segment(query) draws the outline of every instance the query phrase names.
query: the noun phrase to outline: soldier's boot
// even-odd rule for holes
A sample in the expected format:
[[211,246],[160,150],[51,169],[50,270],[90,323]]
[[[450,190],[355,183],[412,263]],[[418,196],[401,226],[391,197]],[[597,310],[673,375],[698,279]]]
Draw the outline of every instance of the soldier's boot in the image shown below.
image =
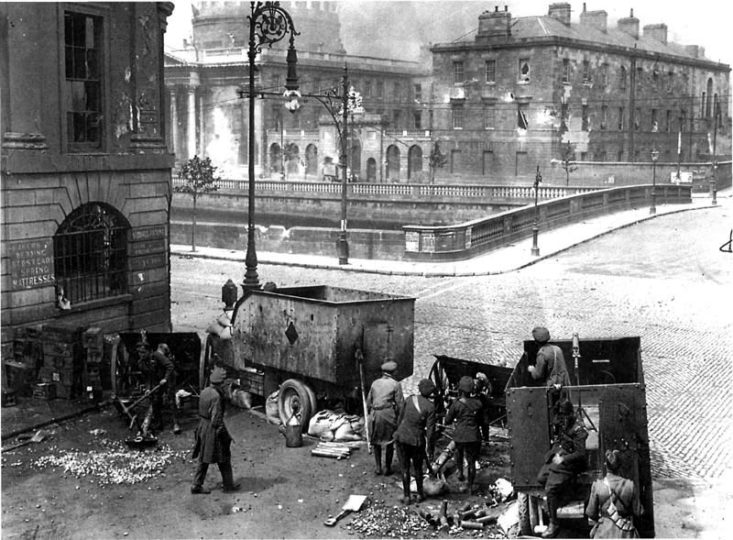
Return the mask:
[[394,450],[394,444],[390,444],[386,446],[385,465],[385,475],[388,476],[392,474],[392,465]]
[[403,490],[403,496],[401,500],[402,504],[409,505],[411,501],[410,478],[409,473],[405,474],[403,470],[402,478]]
[[381,462],[381,454],[382,454],[380,445],[374,445],[373,449],[375,458],[376,466],[375,475],[381,475],[383,474]]
[[551,496],[547,496],[547,501],[549,520],[548,528],[540,535],[544,538],[554,538],[558,535],[560,527],[557,519],[557,515],[558,503],[556,498]]
[[235,484],[233,478],[233,472],[232,467],[230,461],[225,463],[219,463],[218,466],[222,477],[223,491],[226,492],[235,492],[240,488],[240,484],[238,483]]
[[418,495],[418,501],[421,502],[426,499],[424,492],[423,485],[423,478],[422,471],[418,471],[416,478],[416,484]]
[[204,482],[208,468],[208,464],[204,463],[199,463],[196,471],[194,477],[193,483],[191,487],[191,494],[209,494],[211,491],[203,487]]
[[182,431],[178,421],[178,408],[174,406],[172,414],[173,416],[173,433],[176,434],[180,434],[181,432]]

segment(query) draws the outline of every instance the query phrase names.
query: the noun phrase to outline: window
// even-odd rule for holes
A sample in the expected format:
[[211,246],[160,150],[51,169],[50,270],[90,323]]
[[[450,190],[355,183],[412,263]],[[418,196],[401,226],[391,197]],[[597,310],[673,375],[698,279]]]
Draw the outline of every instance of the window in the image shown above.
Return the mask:
[[464,63],[461,61],[453,61],[453,83],[456,84],[461,83],[465,80],[464,71]]
[[370,97],[372,94],[372,84],[371,80],[367,80],[363,81],[363,95],[366,97]]
[[605,130],[607,126],[608,116],[608,108],[606,105],[602,105],[601,110],[601,115],[600,128],[601,130]]
[[658,126],[657,109],[652,109],[651,112],[651,131],[653,132],[657,132],[658,130]]
[[492,105],[485,107],[484,114],[484,129],[494,129],[495,125],[495,107]]
[[640,130],[642,113],[641,112],[641,108],[636,108],[634,112],[634,120],[633,124],[636,131]]
[[622,162],[624,157],[624,153],[623,149],[622,149],[617,152],[617,161]]
[[672,117],[672,113],[671,109],[666,111],[665,129],[666,133],[671,131]]
[[393,128],[396,129],[402,129],[402,123],[401,121],[402,119],[400,110],[394,110],[392,111],[393,121]]
[[101,42],[102,22],[101,18],[79,13],[66,12],[64,16],[65,70],[65,102],[67,139],[70,151],[85,151],[102,149],[102,87],[101,83],[102,65]]
[[624,90],[626,89],[627,83],[627,71],[626,69],[623,65],[620,70],[619,79],[619,89]]
[[591,83],[592,81],[591,74],[590,61],[588,60],[584,60],[583,63],[583,79],[584,83]]
[[402,96],[401,97],[402,89],[401,84],[398,80],[394,82],[393,91],[393,98],[396,100],[400,100]]
[[65,296],[73,304],[127,293],[127,242],[129,226],[124,217],[111,207],[103,204],[89,202],[72,212],[61,225],[54,237],[54,257],[55,277],[58,287],[63,289]]
[[464,125],[464,112],[463,107],[457,107],[452,108],[452,125],[453,129],[463,129]]
[[570,63],[568,58],[564,58],[563,61],[563,83],[569,83],[571,74],[570,73]]
[[667,93],[672,92],[673,88],[674,80],[674,74],[673,70],[668,72],[667,81]]
[[585,105],[582,105],[582,125],[581,127],[582,131],[589,131],[589,122],[588,105],[583,104]]
[[601,66],[600,79],[600,83],[601,87],[606,87],[608,84],[608,64],[604,64]]
[[414,100],[418,102],[422,101],[422,89],[421,84],[414,84],[413,91],[414,89]]
[[494,83],[496,78],[496,61],[492,59],[485,61],[485,83]]
[[599,150],[596,154],[596,161],[603,162],[605,162],[607,158],[607,155],[605,150]]
[[379,98],[383,98],[384,94],[384,81],[380,81],[382,80],[376,82],[376,97]]
[[423,129],[422,128],[422,112],[420,111],[414,111],[413,114],[413,125],[414,129],[419,130]]
[[623,107],[620,107],[618,111],[618,131],[623,131],[625,127],[625,118],[624,120],[625,111]]
[[519,60],[519,82],[530,83],[530,67],[529,58],[523,58]]

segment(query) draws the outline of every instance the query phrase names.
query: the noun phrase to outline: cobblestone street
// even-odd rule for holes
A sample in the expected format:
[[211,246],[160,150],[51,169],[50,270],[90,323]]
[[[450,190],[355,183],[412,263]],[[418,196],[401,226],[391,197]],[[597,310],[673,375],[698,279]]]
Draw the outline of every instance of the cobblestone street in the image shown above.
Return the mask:
[[[733,327],[730,315],[730,293],[733,282],[733,256],[718,249],[727,241],[733,221],[728,200],[720,207],[665,216],[614,232],[522,270],[501,275],[463,278],[433,278],[363,274],[260,264],[260,281],[282,285],[327,284],[417,297],[415,319],[415,373],[403,385],[410,392],[418,379],[427,375],[435,353],[484,362],[515,364],[533,325],[545,324],[556,338],[569,339],[575,331],[582,338],[640,335],[646,380],[654,478],[717,479],[723,474],[733,457],[733,429],[730,413],[733,402],[733,368],[730,355]],[[202,332],[221,307],[220,286],[229,278],[241,283],[245,267],[240,263],[172,256],[173,330]]]

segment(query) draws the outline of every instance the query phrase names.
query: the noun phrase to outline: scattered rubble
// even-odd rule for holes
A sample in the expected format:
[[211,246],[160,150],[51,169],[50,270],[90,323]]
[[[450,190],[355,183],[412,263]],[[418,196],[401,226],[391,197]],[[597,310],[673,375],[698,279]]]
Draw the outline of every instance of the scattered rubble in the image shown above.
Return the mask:
[[174,451],[166,445],[161,445],[157,448],[144,451],[138,450],[131,450],[120,442],[116,441],[102,440],[103,449],[90,451],[62,450],[58,453],[45,455],[35,460],[32,465],[39,468],[58,467],[77,478],[92,476],[96,478],[99,485],[124,484],[136,484],[162,475],[165,467],[177,459],[185,459],[187,451]]

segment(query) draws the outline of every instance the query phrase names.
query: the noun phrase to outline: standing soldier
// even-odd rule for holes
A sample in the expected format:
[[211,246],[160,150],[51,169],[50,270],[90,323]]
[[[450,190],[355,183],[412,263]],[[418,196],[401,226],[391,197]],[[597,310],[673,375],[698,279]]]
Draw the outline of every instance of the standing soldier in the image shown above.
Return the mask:
[[199,400],[199,423],[195,432],[195,444],[192,457],[199,460],[191,489],[191,494],[207,494],[211,491],[203,487],[209,464],[217,463],[222,478],[223,492],[235,492],[240,486],[234,483],[231,462],[231,453],[230,446],[232,439],[224,422],[225,408],[226,402],[222,385],[226,376],[226,370],[216,365],[210,376],[210,385],[202,391]]
[[545,456],[545,463],[540,470],[537,480],[545,488],[549,518],[549,527],[542,535],[543,538],[552,538],[558,535],[559,529],[557,518],[557,511],[562,496],[566,495],[565,490],[576,475],[584,470],[587,466],[585,445],[588,434],[583,425],[577,421],[572,402],[565,400],[556,405],[555,417],[558,424],[557,434],[553,439],[551,448]]
[[545,385],[550,391],[550,407],[559,402],[562,396],[562,388],[570,386],[571,382],[562,351],[558,346],[549,343],[550,338],[550,334],[547,328],[543,327],[535,327],[532,331],[533,340],[540,346],[536,356],[536,363],[528,367],[531,376],[536,380],[543,380]]
[[434,444],[435,426],[435,407],[430,397],[435,391],[435,384],[430,379],[422,379],[418,385],[419,396],[414,395],[407,399],[399,417],[397,430],[394,435],[401,467],[403,486],[403,504],[410,504],[411,500],[410,483],[410,468],[412,463],[415,473],[418,496],[420,501],[425,499],[423,488],[423,459],[427,452],[428,460],[432,458]]
[[468,493],[472,494],[476,472],[476,462],[480,454],[481,444],[481,428],[484,422],[484,416],[481,402],[472,395],[474,391],[474,380],[468,376],[462,376],[458,383],[459,398],[452,403],[445,417],[445,424],[450,425],[454,420],[456,424],[453,438],[456,444],[456,459],[458,467],[460,481],[464,481],[463,470],[463,460],[465,455],[468,465]]
[[404,404],[404,398],[400,383],[392,376],[397,367],[396,361],[388,361],[381,365],[382,377],[373,382],[366,399],[368,412],[370,413],[370,441],[373,446],[376,464],[376,474],[380,476],[383,472],[381,462],[382,446],[386,446],[385,465],[385,475],[392,475],[392,462],[394,450],[394,435],[397,425],[397,417]]

